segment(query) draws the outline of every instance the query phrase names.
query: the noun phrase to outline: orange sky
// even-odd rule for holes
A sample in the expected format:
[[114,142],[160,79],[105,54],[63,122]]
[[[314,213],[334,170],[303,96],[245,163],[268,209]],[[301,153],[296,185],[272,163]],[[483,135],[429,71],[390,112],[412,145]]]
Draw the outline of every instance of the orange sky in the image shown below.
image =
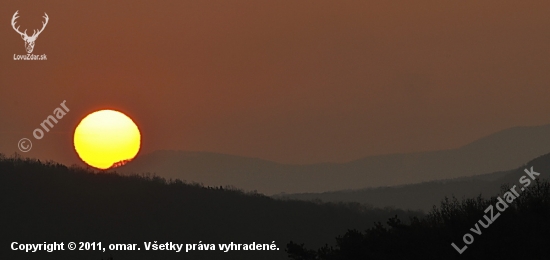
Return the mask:
[[[11,154],[17,151],[17,141],[23,137],[32,138],[32,132],[64,99],[71,110],[42,140],[33,140],[33,148],[26,156],[54,159],[66,163],[79,162],[72,146],[72,130],[87,113],[106,108],[119,110],[131,116],[143,133],[142,153],[163,149],[217,152],[256,157],[287,163],[336,162],[377,154],[454,148],[495,131],[518,125],[550,124],[550,54],[550,1],[485,1],[473,0],[451,1],[285,1],[194,1],[171,0],[164,1],[3,1],[0,15],[0,152]],[[47,12],[51,20],[36,42],[34,54],[47,54],[48,61],[13,61],[13,54],[25,54],[24,43],[11,27],[10,20],[15,10],[19,10],[18,24],[30,31],[41,26],[43,12]]]

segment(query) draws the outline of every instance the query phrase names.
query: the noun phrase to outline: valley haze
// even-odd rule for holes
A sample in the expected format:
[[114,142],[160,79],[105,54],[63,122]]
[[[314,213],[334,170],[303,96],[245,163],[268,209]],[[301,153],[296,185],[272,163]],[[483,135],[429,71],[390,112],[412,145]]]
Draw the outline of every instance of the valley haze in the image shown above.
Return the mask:
[[345,163],[324,163],[303,165],[283,164],[260,159],[205,152],[168,151],[164,150],[138,156],[136,159],[113,171],[122,173],[153,173],[160,177],[184,180],[188,182],[195,182],[210,186],[232,186],[249,191],[255,191],[266,194],[320,192],[373,187],[400,185],[471,176],[513,169],[531,159],[550,152],[550,125],[529,127],[515,127],[492,134],[456,149],[438,151],[371,156]]

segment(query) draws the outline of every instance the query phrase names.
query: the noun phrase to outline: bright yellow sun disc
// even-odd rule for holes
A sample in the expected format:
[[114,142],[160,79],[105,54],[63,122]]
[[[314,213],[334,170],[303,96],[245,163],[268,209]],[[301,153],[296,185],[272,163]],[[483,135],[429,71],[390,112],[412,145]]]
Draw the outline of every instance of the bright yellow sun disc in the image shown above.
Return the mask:
[[74,135],[74,147],[79,156],[83,161],[91,166],[101,169],[106,169],[111,167],[116,163],[133,159],[139,151],[141,142],[141,137],[140,132],[136,124],[127,116],[120,112],[112,110],[102,110],[90,114],[83,119],[76,128]]

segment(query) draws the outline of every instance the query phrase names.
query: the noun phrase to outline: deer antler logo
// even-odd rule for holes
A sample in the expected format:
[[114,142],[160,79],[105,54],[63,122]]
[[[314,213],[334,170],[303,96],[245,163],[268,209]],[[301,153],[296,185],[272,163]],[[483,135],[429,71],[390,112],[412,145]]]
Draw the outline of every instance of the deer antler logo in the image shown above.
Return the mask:
[[22,38],[25,42],[25,46],[27,53],[31,54],[33,50],[35,45],[35,42],[37,38],[47,25],[49,18],[47,14],[45,12],[45,16],[42,17],[45,18],[45,22],[42,22],[43,26],[42,29],[38,30],[33,30],[33,35],[29,37],[26,33],[26,29],[24,32],[19,32],[19,27],[21,26],[15,27],[16,23],[15,19],[19,18],[18,13],[18,11],[16,11],[13,16],[11,23],[14,30],[21,35]]

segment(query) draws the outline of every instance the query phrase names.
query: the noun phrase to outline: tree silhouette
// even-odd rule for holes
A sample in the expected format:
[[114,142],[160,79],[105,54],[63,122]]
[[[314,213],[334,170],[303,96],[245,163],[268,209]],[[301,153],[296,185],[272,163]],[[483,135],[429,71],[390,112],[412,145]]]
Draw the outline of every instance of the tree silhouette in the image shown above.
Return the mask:
[[[442,202],[440,207],[436,207],[427,215],[423,218],[411,217],[408,223],[404,223],[396,216],[388,219],[386,226],[377,221],[374,226],[362,232],[355,230],[350,230],[342,236],[336,237],[336,247],[325,246],[315,250],[306,249],[304,245],[291,242],[287,245],[287,252],[290,259],[298,260],[321,259],[331,260],[342,259],[352,260],[357,259],[497,259],[548,259],[550,252],[548,246],[550,240],[550,182],[537,180],[508,206],[487,228],[481,227],[480,222],[489,223],[484,217],[485,211],[490,205],[494,205],[498,202],[497,195],[486,200],[481,197],[459,200],[455,198],[445,198]],[[474,241],[461,255],[451,246],[451,242],[464,247],[463,236],[467,233],[473,234]],[[477,225],[481,234],[477,235],[470,230]],[[502,193],[508,191],[508,186],[503,186]],[[498,210],[494,209],[496,215]]]

